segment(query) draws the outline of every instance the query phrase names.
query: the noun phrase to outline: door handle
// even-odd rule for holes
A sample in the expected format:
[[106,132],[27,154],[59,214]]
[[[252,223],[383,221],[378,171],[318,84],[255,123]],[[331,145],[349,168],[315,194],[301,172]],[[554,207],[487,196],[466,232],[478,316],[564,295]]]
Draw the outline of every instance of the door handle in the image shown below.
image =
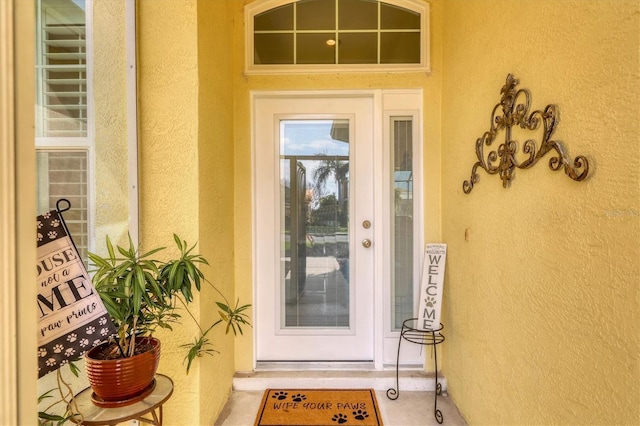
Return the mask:
[[363,247],[368,248],[370,248],[372,244],[371,240],[367,239],[364,239],[362,242]]

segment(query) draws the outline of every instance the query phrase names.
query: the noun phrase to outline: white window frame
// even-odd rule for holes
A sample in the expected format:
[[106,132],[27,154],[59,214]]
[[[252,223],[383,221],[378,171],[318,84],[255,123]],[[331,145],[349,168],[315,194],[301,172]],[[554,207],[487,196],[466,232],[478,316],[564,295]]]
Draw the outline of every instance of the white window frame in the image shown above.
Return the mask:
[[245,74],[251,75],[319,73],[352,72],[377,73],[382,72],[431,72],[430,61],[430,4],[420,0],[377,0],[389,4],[408,9],[420,14],[421,49],[420,56],[420,62],[416,64],[281,64],[254,64],[254,16],[274,8],[293,3],[299,0],[265,0],[263,1],[255,1],[245,6]]
[[[93,71],[93,0],[85,0],[85,29],[86,91],[87,125],[86,136],[50,137],[36,136],[35,141],[36,152],[83,151],[87,153],[87,249],[92,252],[95,248],[95,234],[93,233],[95,221],[96,189],[95,180],[95,128],[93,94],[93,83],[92,79]],[[36,31],[40,32],[43,28],[40,20],[41,12],[38,4]],[[36,51],[37,55],[41,55],[41,48],[37,46]],[[39,121],[41,113],[38,107],[36,116]],[[41,92],[36,92],[37,97],[41,96]]]
[[[96,206],[96,187],[95,124],[94,114],[95,110],[93,91],[93,0],[85,0],[86,65],[87,85],[87,135],[83,137],[35,137],[35,144],[36,150],[49,151],[57,151],[68,150],[77,151],[84,150],[88,152],[87,174],[88,184],[87,193],[88,213],[87,217],[88,251],[96,251],[96,232],[95,228]],[[127,109],[128,167],[129,233],[133,241],[137,246],[139,237],[139,217],[137,136],[137,110],[136,17],[135,0],[125,0],[125,32],[127,79]],[[36,25],[36,30],[40,32],[40,26]]]
[[[425,164],[424,159],[423,119],[424,115],[423,106],[424,95],[422,89],[383,90],[382,107],[383,114],[382,125],[382,144],[384,155],[380,161],[383,178],[383,196],[386,208],[392,206],[394,191],[392,184],[392,153],[393,148],[392,131],[393,120],[398,117],[411,118],[413,129],[413,203],[414,217],[413,230],[414,234],[413,247],[413,281],[414,285],[413,294],[414,312],[417,312],[422,254],[425,242],[424,237],[425,224],[427,219],[424,215],[424,190],[423,181]],[[395,365],[397,358],[397,348],[400,330],[392,327],[392,266],[388,260],[393,258],[391,251],[393,247],[391,234],[393,230],[391,226],[384,231],[384,236],[378,239],[386,241],[378,263],[383,267],[382,273],[385,284],[383,297],[384,303],[381,328],[383,330],[382,363],[387,367]],[[405,368],[415,368],[421,370],[424,366],[424,354],[422,345],[404,345],[398,361]],[[391,209],[383,209],[384,223],[391,225],[393,219]]]

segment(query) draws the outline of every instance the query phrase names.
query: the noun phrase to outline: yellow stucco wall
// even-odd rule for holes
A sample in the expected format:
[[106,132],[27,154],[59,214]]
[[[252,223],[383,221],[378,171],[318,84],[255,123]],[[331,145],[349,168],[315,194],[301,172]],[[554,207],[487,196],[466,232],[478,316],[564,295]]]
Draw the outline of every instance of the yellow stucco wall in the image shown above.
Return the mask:
[[[198,41],[199,105],[198,154],[200,187],[199,196],[199,237],[201,253],[210,261],[208,278],[223,293],[230,303],[235,303],[234,260],[234,187],[233,88],[232,55],[233,22],[230,18],[229,1],[200,1],[198,5]],[[222,325],[216,329],[211,337],[215,348],[220,354],[200,358],[200,424],[213,424],[231,391],[232,377],[235,371],[233,334],[225,335]],[[210,324],[218,318],[218,306],[214,303],[222,298],[208,286],[204,286],[201,296],[201,317],[203,323]],[[251,303],[251,299],[243,298],[240,303]]]
[[[640,3],[636,1],[529,1],[447,0],[444,12],[444,52],[442,122],[442,160],[443,240],[449,244],[445,285],[445,373],[451,395],[470,424],[640,424],[639,305],[640,239],[639,56]],[[511,188],[503,189],[499,178],[480,171],[480,180],[468,196],[462,193],[462,182],[469,178],[475,159],[475,142],[488,128],[492,108],[500,99],[500,90],[508,73],[513,73],[531,93],[534,110],[555,102],[562,117],[554,137],[562,141],[570,156],[587,155],[593,168],[587,181],[576,183],[562,173],[549,170],[547,157],[531,170],[517,170]],[[470,242],[464,242],[465,228],[470,228]]]
[[[234,174],[232,40],[234,23],[227,8],[233,1],[198,1],[168,0],[159,2],[141,1],[138,6],[140,130],[140,166],[141,242],[145,246],[172,244],[171,235],[174,231],[191,243],[199,242],[198,250],[211,264],[204,268],[205,276],[234,304]],[[172,332],[158,334],[163,341],[163,353],[159,371],[172,377],[175,385],[174,395],[165,406],[165,424],[213,424],[231,391],[231,383],[234,370],[234,344],[232,334],[224,335],[223,325],[213,330],[209,337],[217,354],[196,359],[187,377],[184,363],[185,349],[179,346],[192,340],[196,333],[195,327],[183,313],[184,322]],[[212,324],[219,317],[216,302],[222,298],[205,283],[202,292],[190,308],[203,326]],[[241,303],[252,303],[250,298],[242,298]]]
[[[186,0],[138,1],[138,58],[140,214],[140,239],[143,249],[161,246],[174,247],[172,234],[176,233],[191,245],[199,239],[199,193],[200,189],[198,155],[198,67],[197,2]],[[165,406],[165,424],[200,424],[200,365],[196,363],[190,374],[186,375],[183,359],[186,354],[181,345],[193,340],[197,328],[184,314],[185,320],[171,332],[156,333],[163,343],[159,372],[170,376],[174,383],[174,394]],[[189,306],[195,316],[200,316],[199,297]]]
[[112,240],[121,243],[126,243],[129,224],[128,171],[127,107],[126,102],[127,80],[125,28],[125,0],[93,0],[93,102],[95,107],[94,128],[95,134],[96,214],[95,220],[96,244],[94,251],[106,252],[104,247],[105,236],[109,235]]

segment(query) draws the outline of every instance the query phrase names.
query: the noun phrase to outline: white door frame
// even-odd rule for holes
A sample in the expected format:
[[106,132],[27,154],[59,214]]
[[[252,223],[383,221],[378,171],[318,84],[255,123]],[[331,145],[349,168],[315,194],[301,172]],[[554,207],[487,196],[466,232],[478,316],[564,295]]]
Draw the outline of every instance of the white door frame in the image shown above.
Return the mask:
[[[422,165],[423,161],[422,90],[417,89],[377,90],[275,91],[251,91],[252,189],[252,248],[253,306],[257,316],[261,303],[257,298],[257,254],[256,243],[257,217],[255,209],[256,201],[256,179],[255,168],[257,159],[255,153],[256,130],[254,126],[256,115],[254,100],[258,97],[306,96],[311,97],[341,97],[350,96],[357,97],[368,96],[374,99],[374,188],[383,188],[384,195],[374,197],[374,209],[378,222],[373,231],[373,243],[389,247],[389,230],[387,224],[390,219],[389,205],[391,185],[385,178],[391,174],[391,165],[387,162],[390,142],[389,125],[384,123],[393,115],[409,115],[414,117],[414,158],[418,160],[414,166],[414,188],[416,219],[414,245],[415,258],[414,275],[416,302],[419,288],[422,253],[424,246]],[[374,340],[373,344],[374,355],[373,366],[378,371],[395,364],[399,331],[391,330],[390,311],[390,292],[387,288],[391,276],[390,265],[385,264],[385,257],[389,260],[387,248],[374,251],[374,311],[373,326]],[[400,362],[421,369],[424,364],[424,353],[418,345],[403,345]],[[257,362],[258,333],[254,330],[254,369]]]

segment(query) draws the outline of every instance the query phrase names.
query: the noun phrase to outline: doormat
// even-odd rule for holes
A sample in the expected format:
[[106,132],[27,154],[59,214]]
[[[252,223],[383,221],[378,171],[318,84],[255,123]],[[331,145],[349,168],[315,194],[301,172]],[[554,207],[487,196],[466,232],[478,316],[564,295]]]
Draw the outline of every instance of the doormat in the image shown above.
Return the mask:
[[254,426],[324,426],[335,425],[382,426],[383,424],[375,394],[374,389],[266,389],[256,419]]

